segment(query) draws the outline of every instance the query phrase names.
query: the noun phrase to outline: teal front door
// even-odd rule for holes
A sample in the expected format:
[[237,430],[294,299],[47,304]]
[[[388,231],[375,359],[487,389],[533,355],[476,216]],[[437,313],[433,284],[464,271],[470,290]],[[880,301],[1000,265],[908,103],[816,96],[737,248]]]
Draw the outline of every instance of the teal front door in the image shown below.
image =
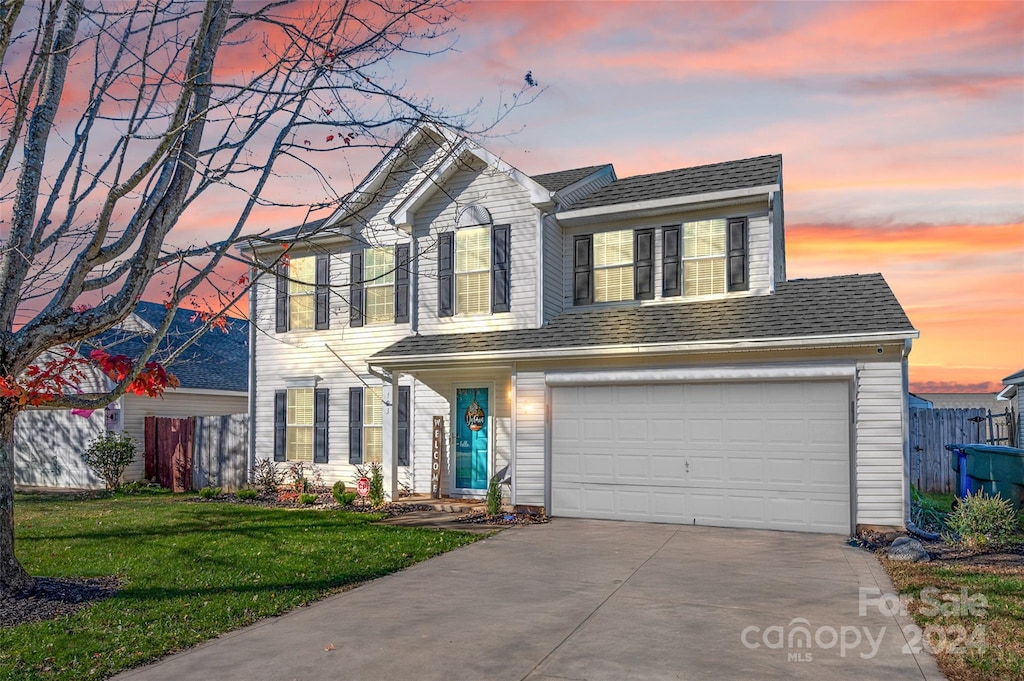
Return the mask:
[[456,390],[455,436],[455,488],[463,490],[487,490],[488,457],[488,445],[489,399],[488,388],[460,388]]

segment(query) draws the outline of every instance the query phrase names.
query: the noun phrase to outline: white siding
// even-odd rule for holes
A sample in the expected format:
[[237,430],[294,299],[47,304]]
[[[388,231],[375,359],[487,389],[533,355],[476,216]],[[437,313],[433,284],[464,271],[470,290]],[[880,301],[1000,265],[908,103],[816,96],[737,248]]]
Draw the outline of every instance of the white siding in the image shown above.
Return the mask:
[[125,471],[124,480],[144,480],[145,444],[145,417],[150,416],[177,418],[184,418],[194,416],[209,416],[247,413],[247,397],[245,393],[230,395],[213,394],[180,389],[166,391],[162,397],[153,398],[129,394],[121,398],[120,403],[122,411],[122,431],[130,435],[137,444],[137,456],[135,462]]
[[546,390],[544,372],[540,371],[516,372],[516,420],[515,503],[519,505],[545,506],[546,472],[546,431],[545,427],[546,403]]
[[[537,323],[538,267],[537,247],[539,212],[530,202],[528,191],[504,174],[489,168],[480,161],[456,172],[445,185],[445,191],[436,192],[416,213],[414,227],[418,256],[417,260],[419,287],[419,331],[424,334],[453,333],[535,327]],[[511,311],[507,313],[444,317],[437,317],[437,239],[439,233],[453,230],[459,210],[474,203],[486,208],[491,214],[493,224],[511,224]]]
[[87,417],[74,415],[68,410],[31,409],[20,413],[16,418],[14,447],[15,453],[15,481],[17,485],[63,488],[103,489],[105,484],[82,462],[81,456],[90,441],[101,435],[105,430],[104,409],[97,410]]
[[775,194],[772,206],[773,216],[772,216],[774,236],[774,276],[776,282],[786,281],[787,276],[786,265],[785,238],[783,194],[781,191]]
[[904,522],[903,394],[901,364],[897,362],[860,362],[858,366],[855,482],[856,486],[856,524],[861,525],[879,525],[902,526]]
[[543,300],[544,312],[543,317],[545,321],[549,321],[562,312],[564,304],[563,280],[567,278],[571,280],[572,270],[565,274],[564,241],[564,236],[561,228],[552,214],[544,217],[543,234],[544,293]]

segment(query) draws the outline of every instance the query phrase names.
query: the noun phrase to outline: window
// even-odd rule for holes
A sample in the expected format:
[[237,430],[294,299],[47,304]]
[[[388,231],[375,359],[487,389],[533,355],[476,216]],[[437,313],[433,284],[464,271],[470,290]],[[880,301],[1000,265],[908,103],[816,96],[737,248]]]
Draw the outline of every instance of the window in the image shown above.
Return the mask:
[[455,280],[456,302],[455,313],[460,314],[478,314],[490,312],[491,241],[490,237],[491,231],[489,226],[473,228],[465,228],[457,230],[455,240]]
[[364,394],[363,439],[363,463],[382,463],[383,408],[382,387],[366,387]]
[[292,258],[288,268],[288,290],[289,330],[314,329],[314,308],[316,257]]
[[619,230],[593,234],[594,264],[594,302],[605,302],[631,300],[634,296],[634,252],[634,236],[632,230]]
[[367,250],[364,255],[365,307],[365,319],[368,324],[383,323],[394,323],[395,279],[395,263],[394,250],[391,246]]
[[683,261],[684,295],[693,296],[724,293],[726,289],[725,267],[726,263],[726,220],[723,218],[683,223]]
[[313,461],[314,443],[314,388],[309,388],[287,389],[286,448],[286,461]]

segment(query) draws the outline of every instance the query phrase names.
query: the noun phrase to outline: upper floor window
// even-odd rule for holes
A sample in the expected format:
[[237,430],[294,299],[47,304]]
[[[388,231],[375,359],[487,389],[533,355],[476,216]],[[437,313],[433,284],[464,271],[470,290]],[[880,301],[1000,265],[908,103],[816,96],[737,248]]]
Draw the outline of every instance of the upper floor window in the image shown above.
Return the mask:
[[722,218],[683,223],[683,293],[687,296],[692,296],[725,293],[726,289],[726,219]]
[[618,230],[611,232],[601,232],[593,235],[593,265],[594,287],[593,296],[594,302],[611,302],[634,299],[634,238],[632,230]]
[[456,299],[455,314],[478,314],[490,312],[491,298],[490,278],[491,270],[491,229],[487,226],[460,229],[456,232],[455,243],[455,283]]
[[395,295],[395,264],[394,249],[390,247],[383,247],[370,249],[364,252],[365,306],[365,313],[366,323],[394,323]]
[[311,257],[291,258],[288,269],[288,285],[289,329],[293,330],[314,329],[314,322],[315,303],[314,298],[315,291],[316,257]]

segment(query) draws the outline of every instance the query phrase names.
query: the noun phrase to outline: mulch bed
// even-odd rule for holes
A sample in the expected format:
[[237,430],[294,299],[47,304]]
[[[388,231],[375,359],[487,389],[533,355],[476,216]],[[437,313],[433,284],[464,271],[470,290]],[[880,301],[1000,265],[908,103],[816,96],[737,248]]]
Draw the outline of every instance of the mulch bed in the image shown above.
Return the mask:
[[[207,499],[196,497],[190,500],[199,503],[227,503],[240,504],[270,508],[279,508],[292,510],[301,509],[308,509],[321,510],[342,508],[330,492],[319,493],[316,503],[309,504],[302,504],[294,500],[282,500],[277,495],[259,494],[256,498],[249,500],[242,500],[233,494],[223,494]],[[377,509],[358,501],[344,508],[348,512],[383,513],[387,518],[418,510],[429,510],[433,507],[410,504],[394,503],[387,503]]]
[[24,623],[47,620],[67,616],[88,604],[113,596],[120,588],[119,578],[111,576],[96,578],[58,578],[36,577],[34,588],[11,596],[0,595],[0,628],[17,626]]
[[[1024,544],[1020,544],[988,550],[971,549],[946,543],[941,540],[926,540],[908,535],[919,540],[933,563],[959,564],[1001,568],[1024,569]],[[876,532],[864,532],[860,536],[852,538],[849,543],[875,553],[886,551],[895,538],[902,535],[888,535]]]

